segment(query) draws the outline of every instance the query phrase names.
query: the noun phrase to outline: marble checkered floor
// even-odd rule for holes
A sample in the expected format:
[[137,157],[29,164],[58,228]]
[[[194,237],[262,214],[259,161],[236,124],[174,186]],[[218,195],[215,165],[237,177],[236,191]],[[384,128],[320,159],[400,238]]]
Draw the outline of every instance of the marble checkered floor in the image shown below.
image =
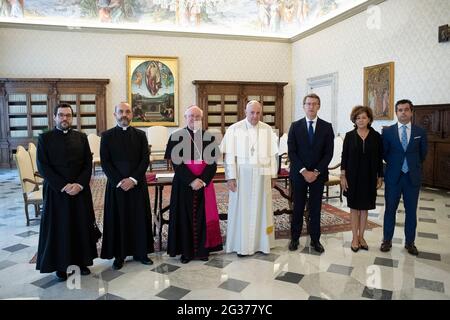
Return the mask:
[[[185,265],[165,254],[150,255],[156,264],[149,267],[130,260],[119,272],[111,269],[112,261],[96,259],[90,276],[82,276],[79,288],[73,288],[65,282],[58,282],[53,274],[40,274],[29,261],[37,250],[39,221],[34,222],[30,227],[26,227],[21,190],[16,170],[0,169],[0,299],[215,299],[219,300],[268,299],[450,299],[450,192],[424,189],[420,195],[416,244],[420,252],[418,257],[410,256],[403,247],[403,231],[404,211],[400,204],[392,251],[384,254],[378,250],[382,236],[382,228],[376,228],[366,233],[369,250],[354,253],[350,250],[351,232],[345,232],[323,235],[321,241],[326,251],[321,256],[309,250],[309,239],[305,237],[300,238],[300,248],[295,252],[287,251],[288,240],[277,240],[276,246],[269,255],[257,255],[240,259],[234,254],[213,254],[209,262],[193,261]],[[383,196],[378,196],[376,209],[369,213],[369,219],[381,225],[383,217]],[[345,205],[336,200],[329,203],[347,210]]]

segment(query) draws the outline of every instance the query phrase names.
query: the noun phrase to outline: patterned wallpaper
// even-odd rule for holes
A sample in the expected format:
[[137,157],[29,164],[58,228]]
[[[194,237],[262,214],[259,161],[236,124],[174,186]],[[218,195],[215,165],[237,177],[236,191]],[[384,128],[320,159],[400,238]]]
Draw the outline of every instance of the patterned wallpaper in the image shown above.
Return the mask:
[[[391,61],[395,62],[395,77],[394,100],[409,98],[416,104],[427,104],[450,103],[450,43],[438,43],[438,26],[450,23],[450,0],[388,0],[369,12],[363,12],[313,35],[293,43],[292,52],[293,87],[296,119],[303,116],[303,110],[299,105],[306,91],[307,78],[338,72],[338,128],[337,132],[344,133],[352,128],[349,116],[352,106],[363,103],[363,67],[370,66]],[[395,120],[390,121],[377,121],[373,126],[378,130],[384,125],[393,124]]]
[[[0,28],[0,77],[51,77],[108,78],[112,81],[107,87],[107,103],[108,107],[107,122],[109,127],[114,126],[113,105],[120,101],[126,100],[126,55],[177,56],[179,60],[180,116],[184,113],[185,107],[195,102],[195,87],[192,83],[193,80],[230,80],[253,81],[281,81],[291,83],[291,52],[289,43],[174,37],[127,33],[88,32],[75,30],[59,31],[28,30],[22,29]],[[286,108],[284,115],[284,122],[288,127],[290,123],[291,88],[289,83],[285,88],[284,104]],[[184,122],[180,117],[180,125]]]

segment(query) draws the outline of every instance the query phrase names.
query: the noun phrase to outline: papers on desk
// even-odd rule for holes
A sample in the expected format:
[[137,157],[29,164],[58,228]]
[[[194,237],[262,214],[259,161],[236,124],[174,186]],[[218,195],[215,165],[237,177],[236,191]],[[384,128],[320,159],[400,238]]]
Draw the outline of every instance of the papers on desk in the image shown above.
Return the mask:
[[216,173],[224,173],[225,171],[224,167],[217,167]]
[[175,173],[160,173],[156,174],[156,179],[161,178],[173,178]]

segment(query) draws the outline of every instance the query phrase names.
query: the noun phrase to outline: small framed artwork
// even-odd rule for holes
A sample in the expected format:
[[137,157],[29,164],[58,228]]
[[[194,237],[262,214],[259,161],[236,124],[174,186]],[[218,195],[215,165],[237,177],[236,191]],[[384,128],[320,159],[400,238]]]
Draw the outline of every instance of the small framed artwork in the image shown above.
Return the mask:
[[128,99],[133,111],[133,118],[132,125],[141,127],[144,126],[178,126],[178,57],[172,57],[134,56],[127,56],[127,91]]
[[382,64],[366,67],[364,69],[364,105],[371,108],[374,116],[374,120],[392,120],[394,115],[394,62],[390,62]]

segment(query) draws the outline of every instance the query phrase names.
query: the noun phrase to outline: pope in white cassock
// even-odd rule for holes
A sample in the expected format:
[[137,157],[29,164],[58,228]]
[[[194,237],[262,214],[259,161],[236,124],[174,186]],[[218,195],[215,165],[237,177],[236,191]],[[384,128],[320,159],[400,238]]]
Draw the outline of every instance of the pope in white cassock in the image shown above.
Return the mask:
[[226,253],[235,252],[240,256],[251,255],[257,252],[269,253],[274,243],[274,233],[272,199],[272,187],[277,176],[277,155],[278,151],[277,138],[270,126],[260,121],[262,106],[258,101],[252,100],[245,107],[246,118],[230,126],[227,130],[220,146],[221,152],[225,154],[225,176],[229,191],[229,197],[226,248]]

